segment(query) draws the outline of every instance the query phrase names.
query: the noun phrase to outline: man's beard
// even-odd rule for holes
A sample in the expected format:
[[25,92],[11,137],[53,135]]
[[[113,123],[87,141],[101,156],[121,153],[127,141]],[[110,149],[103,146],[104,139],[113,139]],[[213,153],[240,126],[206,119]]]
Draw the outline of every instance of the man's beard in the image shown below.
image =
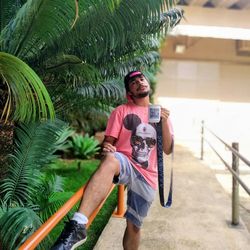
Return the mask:
[[147,92],[140,93],[136,95],[131,95],[135,98],[139,98],[137,99],[143,98],[149,95],[150,91],[145,91]]

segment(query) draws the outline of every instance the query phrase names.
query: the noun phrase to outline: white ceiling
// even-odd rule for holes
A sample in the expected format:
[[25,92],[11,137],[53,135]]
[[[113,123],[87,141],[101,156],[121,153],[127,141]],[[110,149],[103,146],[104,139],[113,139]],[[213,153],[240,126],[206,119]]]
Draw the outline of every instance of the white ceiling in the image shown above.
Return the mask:
[[202,37],[207,37],[227,39],[241,40],[245,40],[250,41],[250,0],[179,0],[178,6],[184,10],[184,17],[179,25],[173,30],[172,35],[184,35],[193,37],[197,36]]
[[250,8],[250,0],[179,0],[178,4],[182,6],[197,6],[211,8],[218,8],[233,9],[237,10],[248,9]]

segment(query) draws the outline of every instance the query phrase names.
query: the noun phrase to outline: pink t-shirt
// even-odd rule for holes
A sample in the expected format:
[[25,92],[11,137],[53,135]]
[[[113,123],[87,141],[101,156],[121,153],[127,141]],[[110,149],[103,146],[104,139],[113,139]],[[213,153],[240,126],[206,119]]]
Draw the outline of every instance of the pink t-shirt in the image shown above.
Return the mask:
[[[156,132],[155,125],[148,123],[148,107],[138,106],[133,103],[127,103],[119,106],[112,112],[108,122],[105,134],[107,136],[111,136],[117,139],[115,144],[117,151],[122,153],[128,157],[132,164],[142,175],[149,184],[155,189],[157,188],[157,165]],[[168,118],[169,124],[170,131],[173,136],[173,131],[171,123]]]

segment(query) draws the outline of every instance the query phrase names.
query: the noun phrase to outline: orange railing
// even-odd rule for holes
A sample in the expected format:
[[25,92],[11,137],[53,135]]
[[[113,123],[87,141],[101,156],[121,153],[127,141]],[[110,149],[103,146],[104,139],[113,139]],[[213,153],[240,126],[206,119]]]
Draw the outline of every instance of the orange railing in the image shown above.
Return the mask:
[[[19,249],[20,250],[30,250],[35,249],[35,248],[50,232],[60,221],[70,210],[77,202],[81,199],[87,184],[86,184],[75,193],[57,212],[52,216],[33,234],[29,237]],[[119,184],[118,189],[118,201],[117,210],[113,215],[117,217],[123,217],[124,213],[124,186]],[[87,228],[88,228],[102,207],[108,197],[113,190],[115,186],[114,184],[113,184],[108,194],[105,198],[101,203],[91,215],[89,218],[89,223],[88,221]]]

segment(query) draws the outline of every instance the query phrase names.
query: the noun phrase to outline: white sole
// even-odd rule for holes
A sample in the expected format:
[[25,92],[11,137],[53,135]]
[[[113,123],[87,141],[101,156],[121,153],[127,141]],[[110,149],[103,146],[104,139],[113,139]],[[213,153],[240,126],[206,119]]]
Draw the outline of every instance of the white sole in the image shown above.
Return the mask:
[[74,245],[72,247],[70,250],[73,250],[80,246],[84,243],[85,243],[86,239],[87,241],[87,236],[86,238],[78,242]]

